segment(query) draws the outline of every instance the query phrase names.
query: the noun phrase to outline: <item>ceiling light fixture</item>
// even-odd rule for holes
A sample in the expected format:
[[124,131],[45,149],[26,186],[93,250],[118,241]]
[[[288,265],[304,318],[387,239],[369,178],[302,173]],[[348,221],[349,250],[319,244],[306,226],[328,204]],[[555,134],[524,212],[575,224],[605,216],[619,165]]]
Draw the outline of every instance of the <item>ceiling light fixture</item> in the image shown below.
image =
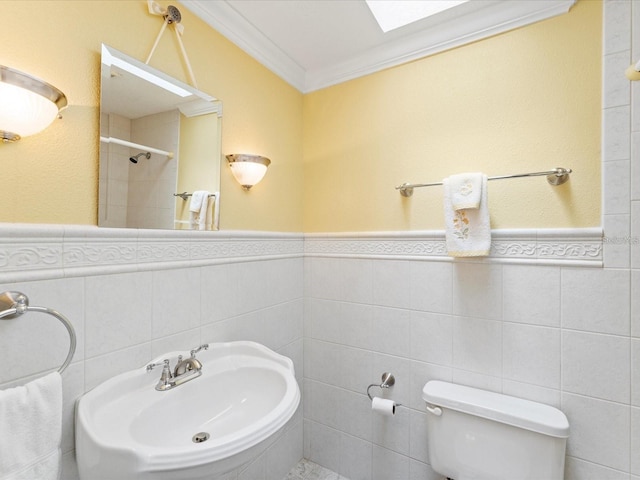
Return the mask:
[[266,173],[267,169],[271,162],[268,158],[259,155],[241,154],[231,154],[226,156],[230,168],[235,179],[245,190],[249,190],[251,187],[260,182]]
[[407,25],[449,9],[465,2],[469,0],[365,0],[367,5],[373,14],[377,22],[384,33]]
[[66,96],[59,90],[46,82],[30,75],[8,67],[0,65],[0,137],[4,143],[14,142],[24,137],[36,134],[48,127],[55,118],[59,116],[59,112],[68,105]]

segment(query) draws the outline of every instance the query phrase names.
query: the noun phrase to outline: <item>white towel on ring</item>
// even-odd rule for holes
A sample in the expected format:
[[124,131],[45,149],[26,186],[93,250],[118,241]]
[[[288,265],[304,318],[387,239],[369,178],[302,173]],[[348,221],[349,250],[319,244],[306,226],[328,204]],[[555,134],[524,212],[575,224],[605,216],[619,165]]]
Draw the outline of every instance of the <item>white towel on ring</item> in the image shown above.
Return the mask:
[[452,205],[454,210],[469,209],[478,209],[480,206],[484,175],[481,173],[463,173],[450,176],[449,181]]
[[62,405],[62,384],[59,372],[54,372],[22,386],[0,391],[0,480],[57,480],[60,476]]
[[452,202],[451,183],[449,178],[443,179],[444,195],[445,239],[448,256],[454,257],[489,256],[491,245],[491,239],[490,220],[487,195],[487,177],[483,174],[480,204],[478,209],[467,209],[455,210]]

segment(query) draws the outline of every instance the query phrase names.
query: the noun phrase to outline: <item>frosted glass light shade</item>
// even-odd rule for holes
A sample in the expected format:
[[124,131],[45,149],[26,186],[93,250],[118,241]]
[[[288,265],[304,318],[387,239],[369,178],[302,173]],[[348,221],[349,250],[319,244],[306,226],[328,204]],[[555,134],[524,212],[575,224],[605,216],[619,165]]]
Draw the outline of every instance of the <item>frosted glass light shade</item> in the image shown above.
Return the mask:
[[4,142],[12,142],[24,137],[36,134],[48,127],[58,114],[60,110],[67,106],[67,99],[62,92],[45,82],[29,75],[4,66],[0,66],[0,136]]
[[270,163],[270,159],[258,155],[240,154],[232,154],[226,156],[233,175],[236,180],[245,190],[249,190],[253,186],[261,181],[265,174]]

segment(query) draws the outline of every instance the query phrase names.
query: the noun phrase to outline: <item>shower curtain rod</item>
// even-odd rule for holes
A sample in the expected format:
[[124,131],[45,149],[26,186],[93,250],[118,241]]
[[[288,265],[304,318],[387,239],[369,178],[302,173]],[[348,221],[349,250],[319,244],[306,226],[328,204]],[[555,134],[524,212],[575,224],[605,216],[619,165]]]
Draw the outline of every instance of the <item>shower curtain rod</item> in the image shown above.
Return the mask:
[[173,159],[174,153],[163,150],[124,140],[114,137],[105,137],[101,136],[100,141],[104,143],[112,143],[132,148],[134,148],[155,153],[162,155],[166,155],[169,159]]
[[[547,176],[547,179],[550,184],[556,186],[565,183],[569,178],[569,174],[572,173],[572,169],[568,168],[557,167],[557,168],[548,171],[527,173],[507,175],[488,177],[487,180],[496,180],[526,177],[541,176]],[[443,182],[433,182],[435,183],[417,184],[413,184],[405,183],[394,188],[400,191],[401,195],[409,198],[413,193],[414,188],[443,185]]]

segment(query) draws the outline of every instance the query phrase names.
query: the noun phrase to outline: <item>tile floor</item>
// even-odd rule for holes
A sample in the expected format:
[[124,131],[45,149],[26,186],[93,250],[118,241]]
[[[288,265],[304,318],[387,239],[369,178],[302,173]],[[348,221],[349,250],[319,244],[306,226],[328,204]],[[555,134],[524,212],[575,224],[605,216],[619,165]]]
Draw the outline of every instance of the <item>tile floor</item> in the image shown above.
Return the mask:
[[284,480],[349,480],[349,479],[319,465],[305,459],[302,459],[297,465],[293,467]]

